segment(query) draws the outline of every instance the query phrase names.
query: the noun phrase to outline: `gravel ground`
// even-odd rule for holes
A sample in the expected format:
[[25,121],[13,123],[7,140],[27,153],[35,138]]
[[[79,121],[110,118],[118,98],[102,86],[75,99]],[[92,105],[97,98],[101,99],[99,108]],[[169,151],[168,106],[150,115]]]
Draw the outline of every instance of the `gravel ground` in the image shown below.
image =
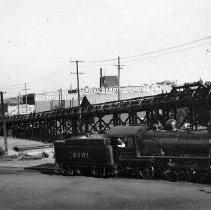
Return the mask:
[[[9,137],[7,138],[8,146],[8,155],[16,155],[19,153],[13,150],[13,149],[15,146],[26,145],[43,145],[43,143],[41,142],[34,141],[22,139],[12,138],[13,137]],[[1,135],[0,138],[0,146],[4,149],[5,149],[4,140],[4,139]]]
[[[53,209],[210,209],[211,203],[211,186],[191,183],[177,183],[155,180],[143,180],[123,178],[114,178],[104,179],[88,177],[76,177],[78,176],[69,177],[58,175],[53,175],[41,174],[37,172],[25,172],[23,173],[0,173],[0,187],[1,191],[0,200],[0,209]],[[53,154],[48,158],[39,160],[21,161],[0,161],[0,167],[24,167],[37,166],[54,163]],[[39,142],[29,141],[11,138],[8,138],[9,151],[9,155],[19,154],[13,150],[14,146],[30,144],[40,144]],[[0,139],[0,145],[4,144],[2,136]]]
[[24,174],[0,174],[0,187],[1,191],[0,202],[0,209],[83,209],[165,209],[210,209],[211,203],[211,187],[207,185],[202,185],[190,183],[177,183],[152,180],[144,180],[120,178],[114,178],[104,179],[88,177],[69,177],[58,175],[50,175],[34,173]]
[[[47,158],[40,159],[36,160],[21,160],[8,158],[10,161],[5,161],[5,159],[7,159],[7,157],[2,160],[0,158],[0,166],[17,167],[28,167],[41,165],[50,163],[51,164],[55,162],[54,158],[53,157],[54,153],[54,149],[52,148],[48,148],[46,149],[42,149],[30,151],[23,152],[30,155],[33,155],[40,154],[44,151],[48,153],[49,157]],[[8,140],[8,157],[14,156],[18,156],[20,154],[12,149],[16,146],[25,145],[42,145],[43,143],[35,141],[26,140],[22,139],[18,139],[9,137]],[[4,150],[4,138],[2,137],[0,137],[0,145]]]

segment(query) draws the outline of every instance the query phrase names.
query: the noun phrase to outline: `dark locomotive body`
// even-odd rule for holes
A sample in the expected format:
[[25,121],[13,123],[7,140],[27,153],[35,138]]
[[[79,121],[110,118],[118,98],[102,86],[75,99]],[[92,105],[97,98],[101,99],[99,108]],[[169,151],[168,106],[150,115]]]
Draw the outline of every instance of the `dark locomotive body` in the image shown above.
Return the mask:
[[172,131],[156,130],[147,130],[147,127],[143,126],[116,126],[108,131],[106,135],[102,136],[91,136],[84,138],[73,138],[65,140],[59,140],[54,143],[56,161],[62,173],[71,175],[75,174],[86,173],[96,176],[106,176],[118,174],[128,174],[145,178],[151,178],[155,175],[161,175],[171,179],[179,179],[196,174],[205,174],[209,175],[211,167],[211,132],[198,132],[179,130]]

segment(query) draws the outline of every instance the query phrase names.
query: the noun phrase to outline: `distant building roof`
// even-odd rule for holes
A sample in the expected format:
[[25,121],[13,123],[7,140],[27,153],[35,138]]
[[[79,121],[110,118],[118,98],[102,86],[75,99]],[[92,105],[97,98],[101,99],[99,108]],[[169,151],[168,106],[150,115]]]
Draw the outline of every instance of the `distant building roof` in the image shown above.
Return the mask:
[[167,80],[160,82],[156,82],[157,85],[175,85],[176,82],[174,81]]
[[[26,101],[26,95],[22,95],[18,100],[18,97],[13,97],[5,99],[4,98],[4,103],[8,104],[9,105],[17,105],[18,103],[20,104],[24,103],[25,105]],[[27,104],[34,105],[35,103],[35,94],[33,93],[29,93],[31,94],[27,94]]]
[[10,98],[4,99],[4,103],[8,104],[9,105],[17,105],[18,103],[18,98],[17,97],[14,97]]
[[118,85],[118,77],[116,76],[103,76],[101,80],[102,84],[101,82],[101,87],[107,87],[105,88],[113,87],[117,87]]

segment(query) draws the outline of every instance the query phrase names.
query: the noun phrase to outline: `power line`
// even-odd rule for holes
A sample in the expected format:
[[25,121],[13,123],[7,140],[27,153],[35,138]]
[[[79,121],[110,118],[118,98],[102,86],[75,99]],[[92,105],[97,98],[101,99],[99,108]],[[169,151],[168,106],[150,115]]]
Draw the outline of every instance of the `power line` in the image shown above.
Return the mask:
[[38,82],[42,80],[48,79],[48,78],[60,73],[68,72],[69,70],[70,69],[66,69],[69,67],[65,67],[65,68],[62,69],[64,70],[60,70],[50,74],[41,78],[31,81],[30,83],[34,83]]
[[[62,71],[60,68],[60,70],[45,76],[37,79],[36,80],[28,81],[26,82],[31,84],[33,83],[36,83],[40,81],[45,80],[57,74],[62,73],[69,71],[68,69],[67,71],[67,67],[64,67]],[[1,87],[5,88],[9,87],[7,88],[11,87],[15,87],[14,88],[18,86],[22,86],[24,84],[22,83],[16,83],[18,84],[8,85],[1,85]]]
[[[187,46],[191,43],[196,43],[202,40],[209,39],[211,38],[211,36],[203,39],[199,39],[191,42],[188,42],[189,44],[186,43],[184,44],[177,45],[177,47],[175,46],[170,47],[159,50],[151,51],[136,55],[130,56],[121,57],[122,61],[124,58],[124,62],[129,62],[141,60],[145,60],[150,59],[167,55],[173,54],[179,52],[185,51],[196,48],[206,45],[210,44],[211,42],[208,42],[200,44],[195,46],[191,46],[187,48],[183,48],[180,47]],[[86,62],[86,60],[84,64],[87,66],[92,66],[94,67],[99,65],[95,64],[97,65],[89,65],[89,63],[91,64],[92,62],[90,61]],[[114,65],[114,62],[109,62],[111,63],[104,63],[103,65],[105,66]],[[101,60],[103,61],[101,62],[109,61],[113,61],[117,59],[111,59],[109,60]],[[156,55],[157,53],[164,52],[166,51],[168,51],[170,52],[165,53]],[[153,54],[149,57],[145,57],[145,56]],[[180,48],[182,49],[176,50],[173,49],[178,49],[176,48]],[[170,51],[168,50],[173,50],[175,51]],[[130,58],[135,58],[133,59],[128,59]],[[101,61],[98,61],[99,64]],[[97,61],[93,61],[96,62],[97,64]],[[155,55],[153,55],[154,53]],[[141,58],[138,58],[139,57]]]
[[190,45],[196,43],[206,40],[211,39],[211,36],[210,36],[203,38],[188,42],[181,44],[176,45],[169,47],[158,50],[151,51],[144,53],[131,56],[127,56],[121,58],[123,59],[132,58],[143,56],[157,53],[170,50],[173,49],[175,49]]
[[117,58],[113,58],[111,59],[97,60],[88,61],[84,61],[84,62],[89,63],[97,63],[106,62],[115,61],[116,59]]
[[190,50],[191,49],[197,48],[201,46],[208,45],[206,44],[211,44],[211,42],[209,42],[195,46],[186,48],[184,48],[173,51],[168,52],[160,54],[147,57],[136,58],[124,61],[125,63],[141,60],[146,60],[158,57],[160,57],[173,54],[181,52]]
[[[191,45],[202,41],[211,39],[211,36],[207,36],[207,37],[202,38],[188,42],[181,44],[176,45],[158,50],[151,51],[135,55],[121,57],[122,61],[123,59],[127,61],[123,61],[126,62],[130,62],[139,60],[143,60],[153,58],[167,55],[172,54],[183,51],[187,51],[187,50],[199,47],[205,45],[210,44],[211,42],[203,43],[196,46],[191,46],[187,48],[184,48],[180,49],[177,48],[179,48]],[[43,80],[45,80],[57,74],[59,74],[62,72],[66,72],[68,67],[66,67],[62,70],[60,70],[45,76],[31,81],[27,81],[27,83],[34,84],[32,83],[37,83]],[[98,63],[105,63],[105,64],[102,65],[110,65],[115,64],[111,61],[116,61],[116,58],[111,58],[113,59],[95,60],[89,61],[85,61],[85,64]],[[7,85],[1,85],[1,87],[6,88],[15,88],[24,84],[22,83],[17,83],[19,84]],[[165,53],[157,55],[156,54],[167,51],[171,50],[175,50],[176,49],[179,49],[175,51],[172,51]],[[153,56],[148,57],[144,58],[138,58],[150,55],[152,54]],[[126,60],[128,59],[130,59],[130,60]],[[108,63],[105,62],[110,62]]]
[[[209,36],[202,38],[198,39],[188,42],[180,44],[165,48],[157,50],[155,50],[139,54],[128,56],[121,57],[121,59],[125,59],[139,57],[148,55],[153,54],[159,53],[160,52],[167,51],[173,49],[175,49],[190,45],[196,43],[207,40],[211,39],[211,36]],[[97,60],[89,61],[85,61],[85,63],[96,63],[107,62],[114,61],[117,59],[113,58],[111,59]]]

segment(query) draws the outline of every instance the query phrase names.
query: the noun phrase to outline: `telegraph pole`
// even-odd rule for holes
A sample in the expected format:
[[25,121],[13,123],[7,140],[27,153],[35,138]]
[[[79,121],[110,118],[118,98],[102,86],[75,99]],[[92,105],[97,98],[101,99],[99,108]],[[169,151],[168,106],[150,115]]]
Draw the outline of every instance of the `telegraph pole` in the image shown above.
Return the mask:
[[28,113],[27,102],[27,90],[31,90],[26,88],[26,82],[25,84],[25,88],[21,90],[25,90],[26,101],[25,105],[26,103],[26,115]]
[[121,67],[125,65],[120,65],[120,58],[118,55],[118,64],[113,66],[117,66],[118,72],[118,100],[120,100],[121,98],[120,92],[121,94],[120,85],[120,70],[123,68]]
[[80,91],[79,78],[79,74],[83,74],[83,73],[78,71],[78,64],[79,62],[83,62],[84,61],[80,61],[76,60],[77,61],[69,61],[71,62],[75,62],[76,64],[76,73],[71,72],[71,74],[77,74],[77,85],[78,99],[78,105],[80,108]]
[[59,101],[59,108],[62,108],[62,89],[61,87],[58,91]]
[[3,93],[2,91],[0,92],[1,98],[1,109],[2,119],[3,129],[4,139],[5,149],[5,153],[8,154],[8,150],[7,135],[6,123],[5,116],[4,102],[3,97]]
[[20,93],[19,91],[18,100],[18,116],[20,113]]

